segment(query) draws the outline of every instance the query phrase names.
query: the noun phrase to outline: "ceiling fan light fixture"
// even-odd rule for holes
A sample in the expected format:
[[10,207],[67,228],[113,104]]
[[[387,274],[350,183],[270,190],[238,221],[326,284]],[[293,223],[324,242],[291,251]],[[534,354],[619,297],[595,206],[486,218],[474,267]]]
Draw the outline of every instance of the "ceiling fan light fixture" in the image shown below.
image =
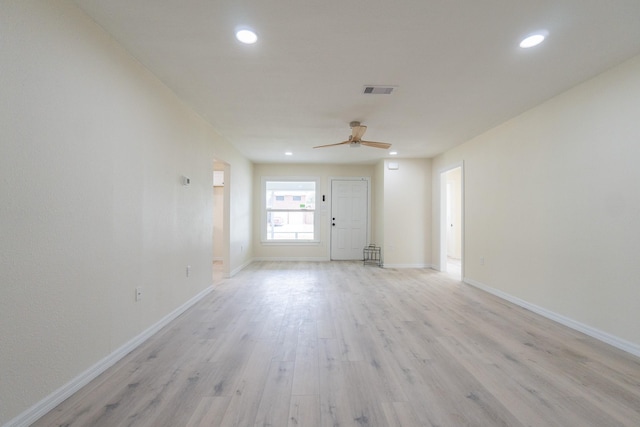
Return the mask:
[[378,142],[363,140],[362,138],[365,132],[366,132],[367,126],[361,125],[359,121],[351,121],[350,126],[352,131],[350,135],[347,140],[337,143],[332,144],[328,144],[312,147],[315,148],[320,148],[337,146],[344,145],[350,145],[351,148],[357,148],[363,145],[369,147],[377,148],[386,150],[390,148],[391,144],[382,142]]

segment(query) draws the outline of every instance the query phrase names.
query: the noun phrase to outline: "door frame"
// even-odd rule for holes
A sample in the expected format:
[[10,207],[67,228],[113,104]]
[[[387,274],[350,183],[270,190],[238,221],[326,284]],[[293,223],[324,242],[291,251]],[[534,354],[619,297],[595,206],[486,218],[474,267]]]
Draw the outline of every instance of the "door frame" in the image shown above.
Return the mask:
[[440,204],[439,239],[439,266],[438,271],[447,272],[447,230],[448,228],[446,211],[448,202],[447,197],[447,185],[445,177],[446,173],[457,168],[461,168],[461,174],[460,195],[461,201],[460,205],[461,229],[461,281],[465,276],[465,186],[465,175],[464,160],[447,166],[439,170]]
[[333,181],[366,181],[367,185],[367,221],[365,241],[365,245],[369,245],[371,234],[371,177],[360,176],[356,177],[352,176],[348,177],[336,177],[332,176],[328,178],[328,189],[329,197],[328,204],[329,202],[328,210],[327,223],[329,228],[328,232],[329,236],[329,246],[328,248],[329,260],[333,260],[332,255],[333,240],[332,223],[331,219],[333,212]]
[[222,230],[221,235],[215,236],[222,240],[222,249],[221,260],[223,264],[223,277],[227,278],[231,277],[230,248],[230,209],[231,187],[231,172],[230,174],[231,165],[225,161],[214,156],[213,161],[213,171],[223,171],[224,175],[222,205]]

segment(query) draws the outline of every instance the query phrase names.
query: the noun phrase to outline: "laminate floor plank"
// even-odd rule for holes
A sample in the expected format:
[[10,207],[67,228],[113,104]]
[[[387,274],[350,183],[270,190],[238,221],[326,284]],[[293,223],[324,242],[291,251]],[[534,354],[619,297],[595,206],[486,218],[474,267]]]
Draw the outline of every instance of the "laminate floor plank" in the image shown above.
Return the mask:
[[232,278],[219,278],[212,292],[124,358],[42,418],[33,426],[98,427],[126,426],[135,427],[323,426],[483,427],[508,426],[563,427],[640,426],[640,359],[460,282],[447,275],[426,269],[384,269],[355,262],[254,262]]
[[429,426],[432,424],[426,424],[421,422],[414,413],[411,404],[404,402],[382,402],[382,410],[384,411],[388,427],[419,426],[417,425],[425,426]]
[[321,426],[325,427],[329,427],[350,425],[353,419],[349,410],[348,403],[350,397],[342,360],[340,347],[337,339],[321,339],[319,343],[320,349],[319,353],[320,355],[319,365],[320,375],[319,379],[320,401],[320,414]]
[[250,426],[254,424],[259,407],[264,391],[271,365],[271,361],[275,350],[275,344],[263,341],[259,341],[256,345],[241,377],[237,384],[227,410],[222,419],[213,424],[227,427]]
[[266,383],[261,397],[254,425],[262,427],[265,426],[284,426],[288,424],[291,398],[291,392],[294,362],[289,362],[272,360],[269,370]]
[[288,427],[321,426],[320,411],[320,407],[319,394],[314,395],[292,395],[289,413]]
[[206,427],[215,426],[223,417],[229,404],[231,398],[226,396],[218,397],[204,396],[206,397],[201,398],[191,417],[185,427]]
[[305,321],[299,329],[298,346],[296,354],[292,390],[292,394],[300,396],[307,395],[319,395],[319,352],[318,345],[317,330],[315,322]]

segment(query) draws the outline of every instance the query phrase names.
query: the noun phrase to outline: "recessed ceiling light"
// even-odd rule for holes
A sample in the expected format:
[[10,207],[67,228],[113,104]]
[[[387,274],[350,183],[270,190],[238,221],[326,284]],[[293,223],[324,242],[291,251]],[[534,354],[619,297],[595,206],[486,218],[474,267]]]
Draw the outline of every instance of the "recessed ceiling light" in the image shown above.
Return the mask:
[[292,152],[288,151],[284,153],[286,156],[292,156],[293,154]]
[[245,29],[243,29],[236,32],[236,38],[241,42],[247,44],[253,44],[257,41],[257,37],[256,33],[251,30]]
[[389,154],[393,156],[397,155],[398,154],[397,151],[391,151]]
[[538,45],[543,42],[548,33],[544,32],[540,32],[538,33],[532,34],[528,36],[520,42],[519,46],[522,48],[530,48]]

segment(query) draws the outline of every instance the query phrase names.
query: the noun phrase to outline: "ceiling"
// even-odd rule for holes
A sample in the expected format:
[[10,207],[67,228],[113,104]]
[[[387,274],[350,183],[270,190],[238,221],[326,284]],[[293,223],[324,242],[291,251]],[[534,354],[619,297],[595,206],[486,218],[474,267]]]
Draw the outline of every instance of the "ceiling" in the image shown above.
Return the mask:
[[[640,0],[398,0],[108,0],[74,0],[78,5],[250,160],[257,163],[374,163],[396,150],[399,158],[431,157],[461,143],[594,76],[640,52]],[[311,147],[343,141],[350,135],[349,122],[356,120],[369,127],[363,139],[392,143],[392,150],[344,145],[316,150]],[[540,29],[550,34],[542,45],[526,50],[517,46],[523,37]],[[253,28],[260,38],[255,45],[243,45],[234,38],[235,29],[242,26]],[[391,95],[363,95],[364,85],[395,85]]]

